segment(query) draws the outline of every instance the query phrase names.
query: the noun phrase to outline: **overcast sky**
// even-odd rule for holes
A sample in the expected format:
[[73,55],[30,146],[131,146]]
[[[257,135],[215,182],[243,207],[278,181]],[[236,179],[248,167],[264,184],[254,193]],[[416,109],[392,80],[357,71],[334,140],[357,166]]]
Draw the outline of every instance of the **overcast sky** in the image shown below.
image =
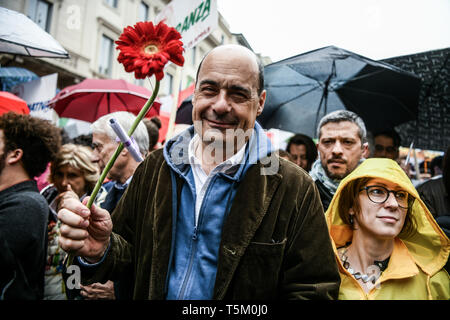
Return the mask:
[[334,45],[375,60],[450,47],[450,0],[217,0],[219,10],[229,24],[232,32],[243,34],[255,52],[268,56],[275,62],[288,57],[329,45]]

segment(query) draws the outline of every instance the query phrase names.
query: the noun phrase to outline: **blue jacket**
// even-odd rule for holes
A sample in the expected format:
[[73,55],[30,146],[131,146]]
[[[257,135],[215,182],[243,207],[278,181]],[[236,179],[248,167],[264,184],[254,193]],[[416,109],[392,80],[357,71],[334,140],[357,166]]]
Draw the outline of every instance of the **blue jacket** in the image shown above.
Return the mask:
[[248,168],[258,160],[270,153],[272,148],[269,140],[257,122],[254,131],[246,147],[243,164],[231,168],[224,173],[216,173],[209,183],[201,206],[197,225],[195,225],[195,207],[196,197],[195,184],[192,170],[188,160],[188,145],[194,134],[193,126],[166,144],[164,151],[164,157],[171,169],[172,183],[176,184],[176,174],[182,178],[183,184],[181,191],[181,198],[177,199],[177,188],[172,188],[173,210],[173,234],[177,235],[172,240],[169,269],[167,283],[168,288],[167,299],[193,299],[198,300],[211,299],[213,295],[223,223],[229,211],[238,187]]

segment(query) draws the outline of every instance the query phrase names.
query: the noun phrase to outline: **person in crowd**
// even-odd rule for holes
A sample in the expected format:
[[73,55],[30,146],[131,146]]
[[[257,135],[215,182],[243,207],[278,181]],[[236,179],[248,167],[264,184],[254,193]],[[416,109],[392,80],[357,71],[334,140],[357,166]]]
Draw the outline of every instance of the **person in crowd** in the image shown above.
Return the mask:
[[152,117],[151,119],[145,118],[143,119],[143,123],[144,123],[147,129],[149,137],[149,152],[151,152],[155,150],[155,149],[159,149],[158,143],[159,137],[159,128],[160,130],[162,124],[160,119],[157,117]]
[[[442,175],[437,176],[423,183],[416,188],[421,198],[439,225],[449,238],[450,236],[450,145],[446,150],[442,163]],[[448,260],[445,269],[450,273],[450,263]]]
[[72,139],[72,143],[77,145],[81,145],[86,146],[90,148],[92,148],[92,133],[88,133],[90,134],[82,134]]
[[333,196],[341,180],[354,170],[368,155],[369,151],[366,136],[366,128],[364,122],[359,116],[352,112],[347,110],[338,110],[324,116],[319,123],[317,134],[319,140],[318,144],[319,158],[313,164],[310,174],[314,180],[319,191],[324,210],[326,211]]
[[429,167],[430,167],[431,175],[432,178],[438,178],[442,176],[443,174],[444,156],[440,155],[435,157],[431,160]]
[[399,158],[399,150],[401,143],[401,139],[398,133],[393,129],[390,130],[386,130],[377,132],[373,135],[374,146],[374,150],[372,156],[372,157],[377,158],[387,158],[391,159],[395,161]]
[[341,182],[326,213],[329,230],[336,248],[335,253],[341,277],[339,299],[346,300],[393,300],[450,299],[450,277],[443,268],[448,258],[450,247],[450,241],[435,221],[408,177],[397,163],[390,159],[373,158],[366,160]]
[[312,139],[308,136],[303,134],[296,134],[290,138],[286,147],[286,151],[290,153],[294,160],[294,163],[301,167],[308,172],[311,170],[312,165],[317,158],[317,149],[316,145]]
[[[119,143],[117,136],[109,124],[109,120],[113,118],[121,125],[125,132],[129,131],[136,117],[132,113],[121,111],[105,115],[96,120],[92,125],[92,145],[94,152],[94,162],[97,162],[102,171],[115,152]],[[113,182],[101,207],[112,212],[129,184],[137,167],[140,163],[135,160],[128,150],[124,148],[109,172],[107,178]],[[148,152],[149,140],[147,129],[143,123],[139,123],[132,136],[137,145],[142,156],[144,158]]]
[[417,186],[417,190],[421,198],[427,206],[427,207],[435,218],[442,216],[450,216],[450,200],[449,196],[450,192],[450,147],[448,147],[444,157],[443,164],[442,175],[437,176]]
[[294,160],[294,159],[290,153],[282,149],[280,149],[275,152],[280,158],[283,158],[292,162],[295,163]]
[[[34,180],[36,180],[39,192],[40,191],[41,191],[50,184],[49,179],[48,180],[50,173],[50,162],[49,162],[46,169],[43,173],[38,176],[34,177]],[[59,128],[60,133],[61,137],[61,145],[63,145],[72,142],[68,134],[64,128]]]
[[[121,125],[126,133],[130,130],[136,117],[132,113],[120,111],[108,114],[96,120],[92,125],[92,144],[94,151],[94,161],[97,161],[102,171],[113,155],[118,145],[117,136],[109,124],[109,119],[114,118]],[[109,172],[107,177],[111,184],[108,189],[105,200],[99,206],[105,209],[112,213],[117,204],[131,182],[134,173],[139,164],[133,157],[128,150],[124,148]],[[131,298],[130,288],[132,280],[131,274],[123,274],[121,280],[116,282],[108,281],[104,283],[94,283],[88,286],[82,286],[80,293],[85,299],[116,299],[125,300]],[[143,158],[145,157],[149,149],[149,136],[146,127],[143,123],[139,123],[132,136],[136,143]]]
[[60,224],[57,218],[58,195],[62,195],[66,192],[72,190],[81,200],[92,192],[99,177],[99,171],[98,166],[91,161],[92,157],[92,153],[89,147],[75,144],[64,144],[61,149],[56,158],[51,164],[50,170],[49,181],[51,184],[40,192],[46,199],[49,205],[51,213],[49,218],[48,229],[48,237],[47,264],[45,270],[45,278],[44,299],[53,300],[66,300],[66,295],[65,286],[63,282],[63,264],[66,254],[58,245]]
[[27,115],[21,115],[11,112],[0,115],[0,264],[2,272],[0,274],[0,291],[2,300],[13,299],[42,299],[44,294],[44,272],[46,261],[47,224],[49,213],[48,205],[44,197],[40,195],[36,182],[33,178],[40,175],[46,170],[47,164],[55,159],[61,145],[61,137],[58,129],[48,121]]
[[74,259],[82,268],[82,281],[90,282],[116,278],[121,274],[135,270],[133,295],[134,299],[310,299],[329,299],[338,297],[339,276],[318,192],[308,174],[292,163],[274,155],[270,142],[262,128],[255,120],[263,109],[267,93],[264,89],[263,68],[253,52],[240,45],[222,45],[211,50],[203,59],[198,70],[193,103],[194,125],[167,142],[163,149],[152,152],[138,168],[126,192],[111,215],[105,210],[94,206],[89,210],[76,199],[66,199],[64,208],[57,214],[66,227],[60,238],[61,247],[79,257]]

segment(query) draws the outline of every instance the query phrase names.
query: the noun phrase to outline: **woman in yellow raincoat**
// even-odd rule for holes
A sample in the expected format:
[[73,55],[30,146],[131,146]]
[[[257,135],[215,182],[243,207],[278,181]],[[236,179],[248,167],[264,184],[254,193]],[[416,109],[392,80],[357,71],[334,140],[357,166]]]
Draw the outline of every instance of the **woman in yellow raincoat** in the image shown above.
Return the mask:
[[407,176],[397,163],[389,159],[373,159],[366,160],[341,182],[326,213],[327,222],[333,242],[341,278],[339,299],[346,300],[373,299],[387,300],[398,299],[450,299],[450,277],[443,267],[448,259],[450,248],[450,241],[435,221]]

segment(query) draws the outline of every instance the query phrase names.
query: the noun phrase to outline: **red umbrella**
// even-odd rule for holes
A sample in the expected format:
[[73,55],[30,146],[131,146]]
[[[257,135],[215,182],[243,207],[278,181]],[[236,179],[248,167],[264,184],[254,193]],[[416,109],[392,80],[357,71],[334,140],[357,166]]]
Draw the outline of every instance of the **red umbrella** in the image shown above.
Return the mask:
[[28,114],[31,112],[30,111],[27,105],[26,101],[25,101],[13,94],[8,92],[2,91],[0,91],[0,115],[7,112],[11,111],[15,112],[19,114]]
[[[100,79],[87,79],[78,84],[66,87],[62,90],[50,101],[49,105],[62,117],[77,119],[89,122],[93,122],[102,116],[113,112],[122,111],[127,111],[137,115],[151,95],[150,91],[143,87],[132,84],[124,80]],[[160,103],[155,101],[152,107],[145,117],[152,117],[159,114]]]

